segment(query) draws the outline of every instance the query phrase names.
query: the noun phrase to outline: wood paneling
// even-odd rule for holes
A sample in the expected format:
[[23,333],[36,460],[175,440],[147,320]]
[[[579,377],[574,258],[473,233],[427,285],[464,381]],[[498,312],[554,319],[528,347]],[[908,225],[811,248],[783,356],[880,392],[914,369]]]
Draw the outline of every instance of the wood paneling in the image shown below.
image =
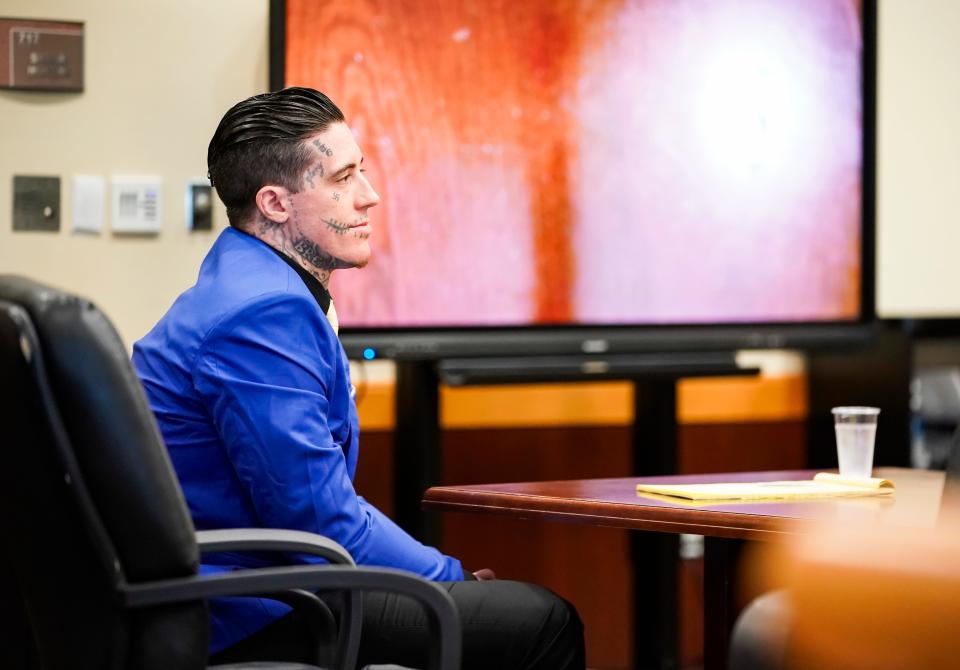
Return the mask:
[[361,450],[354,485],[357,492],[385,514],[392,517],[394,509],[393,471],[394,467],[393,434],[388,432],[364,432],[361,437]]
[[[441,387],[441,425],[448,429],[479,428],[514,428],[576,426],[627,426],[633,421],[633,386],[629,381],[535,384],[458,387]],[[680,424],[738,424],[800,422],[807,416],[807,381],[802,373],[773,376],[684,379],[677,384],[677,419]],[[395,424],[393,382],[364,383],[362,371],[353,379],[358,389],[358,408],[363,430],[391,430]]]
[[679,430],[678,467],[679,473],[685,474],[792,469],[807,468],[806,455],[807,428],[804,421],[787,421],[774,423],[708,424],[682,425]]

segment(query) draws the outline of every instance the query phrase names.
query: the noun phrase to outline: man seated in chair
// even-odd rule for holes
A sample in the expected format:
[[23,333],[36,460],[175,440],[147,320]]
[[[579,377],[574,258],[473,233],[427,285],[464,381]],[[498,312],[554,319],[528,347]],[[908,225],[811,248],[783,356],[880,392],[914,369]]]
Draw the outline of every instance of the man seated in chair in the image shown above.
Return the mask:
[[[456,603],[463,626],[464,668],[565,670],[584,667],[583,627],[573,606],[540,586],[492,579],[491,571],[466,572],[458,560],[416,541],[355,492],[353,484],[359,448],[357,415],[347,360],[337,336],[337,318],[327,286],[334,269],[363,267],[370,259],[371,211],[380,198],[363,173],[363,156],[339,108],[321,92],[304,88],[290,88],[242,100],[224,115],[208,147],[208,168],[212,183],[226,207],[230,226],[222,232],[202,263],[196,284],[181,295],[154,328],[134,346],[133,361],[157,418],[197,528],[260,527],[294,529],[326,535],[344,546],[359,564],[399,568],[442,583]],[[296,613],[275,601],[246,598],[212,602],[212,660],[307,660],[310,653]],[[416,603],[388,594],[365,594],[360,664],[390,662],[422,667],[428,645],[426,619]],[[204,572],[268,565],[269,557],[225,554],[204,557]]]

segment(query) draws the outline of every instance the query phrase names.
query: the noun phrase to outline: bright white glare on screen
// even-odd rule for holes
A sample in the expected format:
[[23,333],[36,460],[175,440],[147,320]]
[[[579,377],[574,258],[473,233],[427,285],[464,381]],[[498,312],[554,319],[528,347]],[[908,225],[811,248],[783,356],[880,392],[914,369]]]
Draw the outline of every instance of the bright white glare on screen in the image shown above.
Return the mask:
[[700,139],[703,144],[702,158],[718,179],[732,182],[773,176],[784,171],[786,158],[795,154],[800,137],[796,116],[803,115],[805,101],[795,85],[788,85],[782,66],[761,54],[737,48],[721,54],[716,62],[708,63],[703,70],[698,102]]

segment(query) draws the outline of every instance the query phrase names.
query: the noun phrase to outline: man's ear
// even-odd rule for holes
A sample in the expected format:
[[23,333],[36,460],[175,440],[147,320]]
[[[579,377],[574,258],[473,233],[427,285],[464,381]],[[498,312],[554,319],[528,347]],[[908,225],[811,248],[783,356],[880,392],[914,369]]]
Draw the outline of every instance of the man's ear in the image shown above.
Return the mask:
[[288,193],[287,189],[281,186],[271,185],[267,185],[260,188],[255,197],[255,202],[258,210],[266,219],[275,223],[286,223],[290,216]]

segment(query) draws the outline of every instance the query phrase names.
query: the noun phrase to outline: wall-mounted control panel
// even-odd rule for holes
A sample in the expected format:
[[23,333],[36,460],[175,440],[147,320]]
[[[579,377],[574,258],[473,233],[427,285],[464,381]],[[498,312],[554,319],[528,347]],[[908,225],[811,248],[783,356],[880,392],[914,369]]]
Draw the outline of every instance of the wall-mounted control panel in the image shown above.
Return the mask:
[[84,24],[79,22],[38,20],[32,19],[0,18],[0,88],[48,91],[79,92],[84,89]]
[[155,234],[160,232],[162,217],[162,181],[160,177],[147,176],[139,177],[114,176],[111,182],[112,231],[116,233],[128,233]]

